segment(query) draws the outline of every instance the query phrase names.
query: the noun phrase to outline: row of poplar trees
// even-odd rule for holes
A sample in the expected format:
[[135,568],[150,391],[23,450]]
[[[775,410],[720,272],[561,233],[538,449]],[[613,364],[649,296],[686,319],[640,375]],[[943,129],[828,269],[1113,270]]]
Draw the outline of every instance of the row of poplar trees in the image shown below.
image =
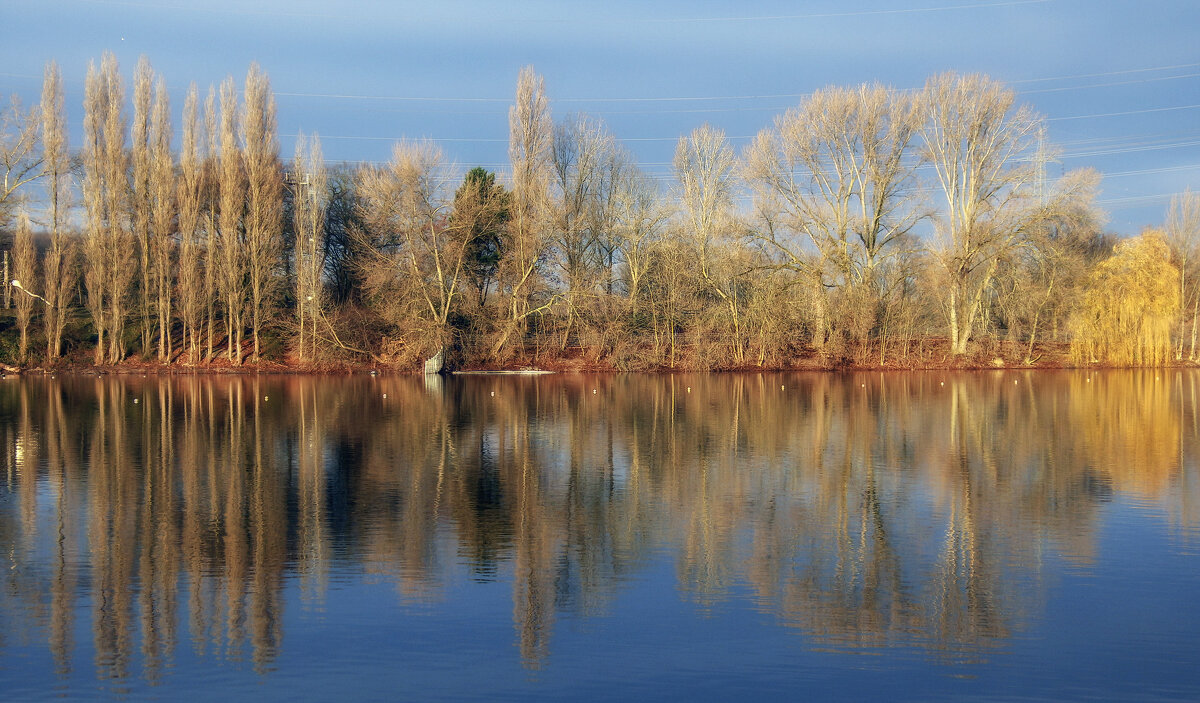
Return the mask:
[[[193,83],[183,104],[180,146],[175,150],[166,84],[143,57],[133,73],[132,121],[115,57],[107,53],[86,78],[84,144],[73,154],[68,150],[60,69],[47,65],[41,103],[25,122],[39,125],[41,154],[26,159],[25,176],[44,181],[46,243],[39,267],[28,218],[17,218],[13,255],[21,359],[28,359],[31,320],[40,311],[49,361],[62,355],[71,309],[86,308],[96,363],[119,363],[133,351],[168,362],[236,364],[265,357],[268,339],[285,341],[270,354],[302,362],[348,356],[405,366],[444,348],[459,362],[500,363],[573,353],[616,368],[782,366],[808,354],[836,364],[928,361],[931,349],[962,357],[973,339],[1008,340],[1026,363],[1036,361],[1039,342],[1074,340],[1075,362],[1155,363],[1194,356],[1200,305],[1200,210],[1191,194],[1176,203],[1165,234],[1148,233],[1114,250],[1094,200],[1099,175],[1085,170],[1047,179],[1043,120],[1004,86],[983,76],[938,75],[912,93],[874,85],[823,88],[775,120],[739,153],[719,129],[704,125],[678,140],[668,184],[642,170],[601,121],[580,113],[553,120],[543,78],[524,68],[509,115],[511,171],[505,185],[481,167],[461,176],[429,142],[400,141],[386,166],[326,167],[318,138],[300,135],[290,167],[280,159],[275,104],[266,74],[251,65],[239,96],[231,77],[202,97]],[[81,237],[69,215],[82,210]]]
[[[126,89],[114,56],[106,53],[99,66],[89,65],[85,86],[83,145],[73,154],[69,152],[61,75],[56,63],[47,66],[39,115],[42,149],[40,168],[45,187],[47,244],[39,277],[28,217],[18,217],[13,247],[14,286],[24,290],[14,297],[21,337],[20,359],[27,359],[29,320],[42,307],[48,360],[59,358],[73,300],[83,300],[95,334],[94,362],[120,363],[133,348],[165,361],[181,351],[189,362],[215,357],[214,337],[221,337],[228,360],[240,364],[246,351],[256,360],[261,356],[264,325],[276,295],[283,247],[284,185],[276,129],[276,107],[267,76],[254,64],[246,76],[241,102],[231,77],[209,92],[202,105],[194,83],[184,103],[182,141],[177,160],[172,145],[173,127],[166,83],[143,57],[133,73],[132,124],[128,119]],[[68,216],[76,198],[82,197],[82,231],[76,234]],[[81,282],[84,295],[75,296]]]

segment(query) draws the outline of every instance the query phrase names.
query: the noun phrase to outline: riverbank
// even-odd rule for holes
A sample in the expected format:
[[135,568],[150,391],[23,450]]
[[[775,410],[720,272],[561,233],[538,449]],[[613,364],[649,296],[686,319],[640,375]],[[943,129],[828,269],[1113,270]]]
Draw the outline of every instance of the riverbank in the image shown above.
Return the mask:
[[[1097,363],[1080,366],[1071,362],[1068,344],[1045,345],[1029,360],[1023,345],[991,344],[964,355],[955,356],[944,348],[932,347],[902,356],[859,355],[855,357],[808,354],[773,363],[730,363],[622,364],[577,350],[561,353],[513,358],[500,363],[461,363],[448,365],[445,373],[609,373],[632,372],[663,373],[707,372],[868,371],[1049,369],[1082,368],[1119,368],[1114,365]],[[77,359],[65,359],[57,363],[19,366],[0,363],[0,373],[7,375],[24,375],[64,373],[106,375],[277,374],[344,375],[364,373],[398,375],[421,374],[421,365],[394,365],[376,361],[339,361],[305,362],[297,360],[267,360],[234,364],[223,357],[198,364],[131,359],[115,364],[97,364]],[[1198,361],[1179,358],[1166,367],[1197,367]]]

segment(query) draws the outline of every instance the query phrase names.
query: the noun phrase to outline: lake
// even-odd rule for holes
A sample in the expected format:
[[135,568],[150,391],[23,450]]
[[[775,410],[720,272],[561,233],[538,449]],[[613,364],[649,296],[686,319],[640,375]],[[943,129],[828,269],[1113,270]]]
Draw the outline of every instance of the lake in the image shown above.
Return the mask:
[[925,700],[1002,699],[1200,700],[1200,371],[1026,371],[985,372],[401,377],[209,376],[67,376],[0,380],[0,437],[4,450],[0,507],[3,595],[0,599],[0,697],[8,701],[65,698],[182,699],[688,699],[779,698]]

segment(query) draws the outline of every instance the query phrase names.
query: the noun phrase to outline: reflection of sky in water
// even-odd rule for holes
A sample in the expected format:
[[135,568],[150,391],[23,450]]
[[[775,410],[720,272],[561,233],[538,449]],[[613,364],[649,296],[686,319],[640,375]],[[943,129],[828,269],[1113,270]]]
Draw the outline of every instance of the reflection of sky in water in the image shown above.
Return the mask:
[[8,443],[7,483],[0,491],[0,540],[7,566],[0,612],[0,688],[23,699],[51,694],[234,697],[265,691],[279,697],[558,698],[572,695],[725,699],[747,695],[930,699],[993,696],[1196,697],[1200,687],[1193,660],[1199,635],[1196,435],[1191,373],[1160,380],[1136,373],[903,374],[645,377],[635,376],[451,379],[432,391],[419,379],[218,379],[26,381],[0,387],[0,434]]

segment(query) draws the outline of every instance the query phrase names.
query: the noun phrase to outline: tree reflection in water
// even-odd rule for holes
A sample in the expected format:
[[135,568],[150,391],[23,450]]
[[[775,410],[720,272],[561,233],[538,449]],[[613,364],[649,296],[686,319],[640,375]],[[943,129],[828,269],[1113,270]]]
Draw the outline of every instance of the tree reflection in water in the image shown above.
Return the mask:
[[0,648],[27,638],[46,642],[60,678],[75,668],[79,618],[89,618],[97,677],[120,683],[138,675],[153,683],[170,667],[183,636],[196,655],[244,661],[267,673],[285,645],[283,617],[289,581],[296,582],[299,602],[318,609],[331,597],[331,574],[364,573],[393,582],[401,602],[436,602],[462,573],[475,582],[511,581],[514,634],[524,666],[545,666],[557,615],[604,615],[624,583],[667,553],[675,562],[678,591],[703,610],[749,593],[758,607],[799,630],[813,647],[849,650],[909,645],[952,660],[982,658],[1037,616],[1044,602],[1043,552],[1050,547],[1086,564],[1094,555],[1099,507],[1118,491],[1158,502],[1178,527],[1197,524],[1197,374],[1178,371],[938,374],[476,377],[429,385],[416,378],[331,379],[302,377],[24,379],[0,387],[6,479],[0,511],[0,543],[7,556]]

